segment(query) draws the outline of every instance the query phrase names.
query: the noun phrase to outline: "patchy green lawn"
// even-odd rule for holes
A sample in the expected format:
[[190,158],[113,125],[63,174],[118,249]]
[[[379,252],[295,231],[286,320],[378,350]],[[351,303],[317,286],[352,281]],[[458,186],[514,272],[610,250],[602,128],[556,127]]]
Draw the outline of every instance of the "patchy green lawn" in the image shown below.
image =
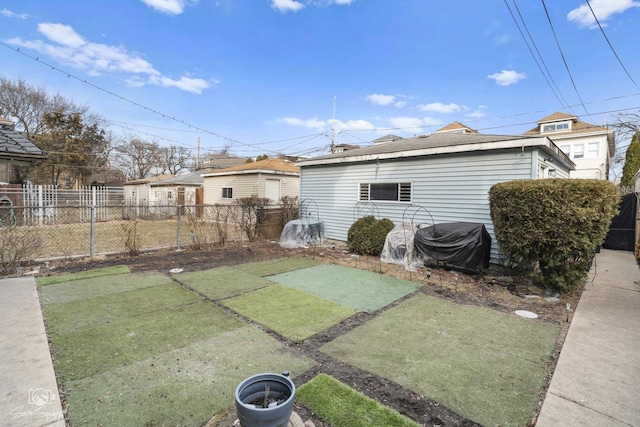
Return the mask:
[[289,370],[294,375],[299,375],[312,367],[315,362],[290,350],[270,336],[178,285],[166,276],[156,273],[141,273],[79,280],[49,285],[39,288],[45,301],[43,312],[50,335],[56,377],[65,387],[69,422],[74,425],[204,425],[215,413],[224,411],[233,405],[235,387],[245,378],[260,372]]
[[201,271],[184,273],[177,274],[173,276],[176,280],[193,289],[214,300],[220,300],[265,287],[270,286],[271,282],[259,276],[241,271],[233,267],[219,267],[217,268]]
[[373,312],[411,293],[420,288],[422,284],[387,276],[368,271],[337,265],[320,265],[275,275],[268,277],[274,282],[294,288],[360,311]]
[[328,375],[320,374],[297,390],[296,398],[331,426],[336,427],[419,427],[419,425],[408,418],[389,408],[367,397]]
[[83,279],[87,279],[104,276],[110,276],[131,273],[128,267],[123,265],[117,266],[107,267],[68,274],[57,276],[44,276],[37,279],[38,285],[43,286],[58,283],[66,282]]
[[319,265],[319,262],[308,258],[289,257],[285,258],[278,258],[264,261],[242,264],[235,267],[237,269],[244,272],[258,276],[263,277],[296,270],[302,269]]
[[355,310],[295,289],[277,285],[273,285],[241,296],[222,301],[224,305],[285,337],[293,341],[301,341],[314,335],[326,329],[355,314]]
[[423,295],[417,295],[358,328],[321,347],[322,351],[343,361],[397,383],[415,392],[426,396],[469,419],[486,426],[525,426],[537,407],[540,393],[546,381],[547,365],[560,332],[559,326],[535,322],[481,307],[461,305]]
[[[419,289],[420,284],[338,265],[317,265],[315,261],[301,258],[279,259],[170,276],[155,272],[131,274],[121,268],[101,269],[39,281],[43,313],[50,337],[56,376],[65,388],[69,422],[73,425],[204,425],[213,415],[223,413],[233,405],[235,387],[245,378],[256,373],[291,371],[295,378],[317,364],[294,347],[289,348],[255,326],[246,324],[233,311],[295,342],[303,341],[362,311],[374,312]],[[561,328],[476,306],[465,306],[417,293],[407,300],[321,347],[320,351],[350,365],[392,381],[429,398],[468,419],[487,426],[523,426],[531,419],[546,379],[548,362]],[[298,399],[332,426],[386,425],[413,426],[412,421],[376,403],[330,377],[321,374],[299,389]],[[178,281],[204,296],[180,286]]]

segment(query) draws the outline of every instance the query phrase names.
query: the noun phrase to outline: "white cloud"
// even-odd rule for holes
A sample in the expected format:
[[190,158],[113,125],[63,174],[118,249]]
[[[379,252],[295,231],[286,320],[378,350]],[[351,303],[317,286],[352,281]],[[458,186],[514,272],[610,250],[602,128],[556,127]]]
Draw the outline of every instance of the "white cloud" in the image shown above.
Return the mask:
[[[606,20],[616,13],[622,13],[631,8],[636,7],[640,7],[640,2],[629,0],[591,0],[590,3],[594,13],[597,17],[599,22],[603,25]],[[594,28],[598,28],[592,13],[588,5],[584,4],[570,11],[567,15],[567,19],[577,24],[582,27]]]
[[494,38],[495,43],[499,46],[504,45],[510,42],[512,38],[511,39],[511,35],[507,33],[503,33],[503,34],[496,35]]
[[509,86],[517,83],[522,79],[526,78],[526,74],[517,72],[514,70],[501,70],[501,72],[492,74],[487,76],[487,78],[493,79],[498,85],[503,86]]
[[339,120],[335,120],[334,123],[335,129],[338,131],[344,130],[361,131],[366,131],[366,130],[370,131],[375,129],[375,125],[374,125],[368,121],[360,119],[355,120],[350,120],[343,122]]
[[306,7],[304,4],[296,0],[271,0],[271,6],[272,8],[284,13],[289,11],[296,12]]
[[460,112],[461,110],[466,109],[466,107],[453,103],[446,104],[439,102],[424,104],[419,105],[420,110],[424,111],[428,111],[442,113],[447,114]]
[[377,105],[384,106],[389,105],[395,102],[396,98],[394,95],[387,95],[374,93],[366,96],[366,99],[370,102]]
[[406,106],[407,102],[405,99],[409,97],[401,94],[397,95],[389,95],[374,93],[366,96],[366,100],[376,105],[383,106],[392,105],[397,108],[402,108]]
[[336,5],[350,5],[356,0],[271,0],[271,7],[283,13],[290,12],[296,12],[309,6],[318,6],[320,7]]
[[77,48],[86,44],[86,42],[79,34],[75,32],[71,26],[55,23],[42,23],[38,25],[38,31],[47,38],[52,41],[61,45],[73,48]]
[[353,120],[349,120],[345,122],[337,119],[321,120],[316,118],[306,119],[302,119],[294,117],[282,117],[284,118],[277,119],[276,122],[283,123],[290,126],[304,127],[313,129],[317,131],[329,130],[333,126],[336,131],[349,130],[374,130],[375,126],[371,123],[365,120],[359,119]]
[[23,13],[22,14],[16,13],[5,8],[1,9],[0,10],[0,15],[2,15],[9,18],[26,19],[28,18],[28,15]]
[[316,118],[308,119],[303,120],[303,119],[292,117],[286,117],[276,120],[290,126],[294,126],[310,128],[318,130],[322,130],[326,128],[328,124],[328,122],[320,120]]
[[[177,80],[162,76],[154,76],[149,76],[149,83],[160,86],[167,87],[175,87],[182,90],[197,94],[201,94],[204,90],[209,88],[210,84],[206,80],[197,78],[192,78],[184,76]],[[217,84],[218,80],[213,80],[213,84]]]
[[129,53],[125,47],[90,42],[76,32],[71,26],[54,23],[40,23],[37,30],[45,37],[47,41],[39,40],[26,41],[19,38],[14,38],[6,41],[10,44],[30,49],[49,56],[61,63],[85,72],[90,75],[97,76],[107,73],[122,73],[130,75],[124,80],[127,84],[138,87],[150,84],[166,87],[172,87],[197,94],[219,82],[212,80],[207,80],[185,76],[175,79],[163,75],[149,62],[137,54]]
[[142,2],[154,9],[160,12],[165,13],[169,15],[178,15],[183,13],[187,5],[187,1],[183,0],[142,0]]
[[429,117],[420,118],[408,117],[393,117],[389,119],[389,122],[393,128],[408,129],[414,131],[418,131],[427,126],[434,126],[442,124],[442,122],[436,119]]

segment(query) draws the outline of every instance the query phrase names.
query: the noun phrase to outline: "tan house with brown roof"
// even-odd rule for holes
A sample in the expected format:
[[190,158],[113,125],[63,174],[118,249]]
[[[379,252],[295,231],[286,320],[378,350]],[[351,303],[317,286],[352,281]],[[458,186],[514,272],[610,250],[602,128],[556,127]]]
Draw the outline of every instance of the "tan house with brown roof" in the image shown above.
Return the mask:
[[436,133],[479,133],[478,131],[467,126],[457,121],[437,130]]
[[561,112],[556,112],[537,121],[537,126],[524,134],[528,135],[545,136],[550,138],[563,152],[569,156],[576,166],[570,173],[570,178],[608,179],[610,160],[615,153],[615,138],[614,131],[606,127],[592,124],[581,121],[575,116]]
[[300,169],[287,159],[273,158],[245,164],[224,169],[209,173],[203,174],[204,182],[204,204],[211,204],[221,203],[226,204],[234,203],[237,199],[255,196],[269,199],[276,204],[283,196],[298,196],[300,187]]

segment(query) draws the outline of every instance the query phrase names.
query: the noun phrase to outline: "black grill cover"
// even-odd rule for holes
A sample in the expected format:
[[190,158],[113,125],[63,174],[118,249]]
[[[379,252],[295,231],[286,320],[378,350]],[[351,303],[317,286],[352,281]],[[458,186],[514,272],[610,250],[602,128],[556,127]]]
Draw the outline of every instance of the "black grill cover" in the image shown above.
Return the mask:
[[483,224],[459,222],[457,223],[442,223],[418,230],[415,235],[414,244],[416,257],[443,262],[459,267],[469,269],[480,269],[489,267],[491,238]]

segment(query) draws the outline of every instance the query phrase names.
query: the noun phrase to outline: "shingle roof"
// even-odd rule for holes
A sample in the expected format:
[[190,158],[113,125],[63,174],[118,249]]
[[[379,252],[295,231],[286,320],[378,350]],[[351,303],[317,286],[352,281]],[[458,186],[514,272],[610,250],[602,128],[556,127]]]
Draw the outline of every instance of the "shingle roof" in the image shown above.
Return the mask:
[[346,152],[330,154],[299,161],[300,165],[310,160],[324,159],[370,155],[386,154],[398,152],[468,144],[475,144],[483,142],[510,141],[509,140],[528,138],[521,136],[499,135],[480,134],[446,133],[436,133],[428,135],[422,135],[417,137],[407,138],[403,138],[383,144],[379,144],[362,148],[350,150]]
[[14,130],[8,126],[0,125],[0,158],[7,160],[22,161],[32,161],[46,158],[45,153],[32,142],[19,132]]
[[565,134],[582,133],[604,131],[611,131],[607,127],[599,126],[581,121],[576,117],[566,113],[561,112],[557,112],[537,121],[538,126],[529,130],[524,133],[526,135],[541,135],[540,124],[551,123],[556,121],[571,120],[572,122],[570,130],[565,130],[549,133],[548,134],[551,138],[555,134]]
[[211,172],[218,170],[211,167],[211,169],[202,169],[195,172],[190,173],[176,176],[160,181],[149,184],[153,187],[160,186],[177,186],[181,185],[190,186],[194,186],[203,185],[204,181],[202,175]]
[[208,168],[222,169],[244,164],[246,159],[244,158],[228,156],[229,155],[214,155],[208,156],[209,162],[205,161],[201,162],[201,166]]
[[441,132],[447,132],[465,130],[469,131],[471,133],[478,133],[478,131],[467,126],[457,121],[454,122],[449,124],[437,130],[436,133]]
[[125,182],[123,185],[129,185],[148,184],[166,180],[174,177],[174,175],[168,174],[164,174],[162,175],[158,175],[146,178],[139,179]]
[[266,171],[290,173],[299,174],[299,168],[294,163],[277,158],[273,158],[244,164],[224,169],[219,169],[209,174],[205,174],[205,176],[226,174],[227,173],[241,172],[248,173]]
[[372,161],[379,159],[386,159],[416,157],[439,154],[449,154],[497,149],[516,148],[527,146],[535,146],[540,147],[553,156],[571,167],[575,164],[550,140],[543,136],[531,136],[495,135],[475,133],[435,133],[371,146],[312,158],[299,161],[298,164],[303,167],[309,165],[350,163]]
[[573,120],[577,120],[577,117],[563,112],[556,112],[537,121],[538,124],[548,122],[558,121],[570,119]]

